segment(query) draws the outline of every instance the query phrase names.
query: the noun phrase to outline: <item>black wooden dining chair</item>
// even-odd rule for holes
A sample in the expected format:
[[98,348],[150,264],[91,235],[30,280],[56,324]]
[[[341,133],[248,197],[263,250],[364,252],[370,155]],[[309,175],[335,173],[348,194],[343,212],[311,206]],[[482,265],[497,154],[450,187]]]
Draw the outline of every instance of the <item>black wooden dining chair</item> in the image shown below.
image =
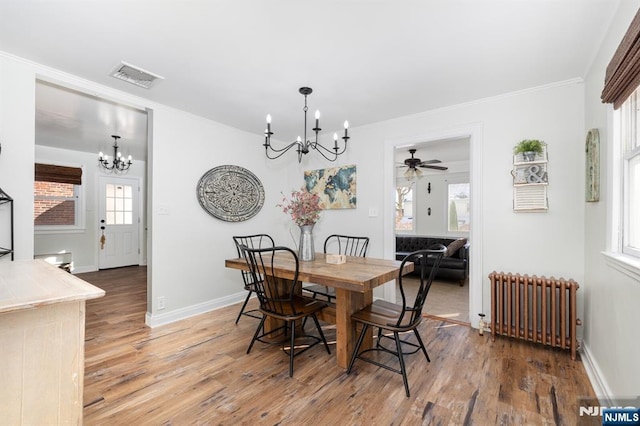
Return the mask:
[[[255,234],[257,235],[239,236],[232,237],[235,244],[238,256],[239,257],[243,258],[244,254],[240,247],[245,246],[251,248],[261,248],[274,247],[275,245],[273,238],[267,234]],[[247,291],[247,295],[234,324],[238,324],[240,317],[244,315],[255,318],[261,319],[262,315],[257,314],[258,310],[256,309],[245,311],[246,306],[255,290],[255,285],[251,272],[242,270],[241,273],[244,285],[244,289]]]
[[[327,342],[321,328],[316,314],[328,305],[319,300],[301,296],[298,287],[299,262],[296,253],[287,247],[259,248],[252,249],[241,245],[255,286],[254,290],[260,302],[260,311],[263,315],[249,346],[246,353],[249,354],[256,340],[266,343],[273,343],[262,339],[268,336],[289,333],[289,349],[283,348],[289,355],[289,377],[293,376],[294,357],[322,342],[328,353],[331,353]],[[276,277],[274,262],[276,255],[288,256],[295,261],[295,269],[293,275],[284,279]],[[309,316],[313,319],[319,336],[314,336],[304,332],[304,323]],[[265,332],[265,322],[267,317],[282,321],[284,325]],[[300,337],[304,342],[300,347],[301,349],[296,350],[296,327],[297,321],[303,332]],[[286,340],[282,343],[286,345]]]
[[[324,243],[324,253],[341,254],[351,256],[366,257],[368,249],[369,237],[359,237],[334,234],[327,237]],[[305,286],[303,289],[311,294],[315,298],[321,297],[324,301],[335,302],[335,289],[331,287],[314,284],[314,285]]]
[[[404,355],[413,354],[421,350],[424,354],[428,362],[430,362],[428,354],[417,328],[422,319],[422,310],[428,293],[442,258],[446,251],[446,247],[440,246],[418,251],[409,254],[402,261],[398,278],[398,283],[402,301],[401,305],[381,300],[377,300],[363,309],[352,314],[351,318],[363,326],[347,369],[348,375],[351,371],[357,358],[402,375],[405,389],[406,397],[410,396],[405,364]],[[420,283],[414,300],[408,301],[402,281],[402,270],[407,262],[420,263]],[[382,363],[375,359],[363,355],[372,351],[382,351],[396,356],[399,362],[399,369]],[[378,332],[376,342],[373,348],[364,350],[359,353],[360,348],[369,327],[378,327]],[[400,339],[400,333],[412,332],[415,336],[418,343]],[[426,257],[433,261],[431,269],[427,276]],[[395,340],[395,348],[389,348],[384,345],[387,340]],[[403,352],[403,345],[412,348],[407,352]],[[383,334],[383,330],[391,332],[393,337]],[[416,262],[419,258],[423,262]]]

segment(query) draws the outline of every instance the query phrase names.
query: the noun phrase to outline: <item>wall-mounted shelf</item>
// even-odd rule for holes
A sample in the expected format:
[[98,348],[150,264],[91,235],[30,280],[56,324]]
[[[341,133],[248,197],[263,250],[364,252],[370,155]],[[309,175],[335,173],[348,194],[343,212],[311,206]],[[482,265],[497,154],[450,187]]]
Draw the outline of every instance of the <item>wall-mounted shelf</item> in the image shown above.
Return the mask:
[[14,233],[13,204],[13,199],[5,192],[0,188],[0,209],[6,207],[4,206],[9,206],[10,224],[10,236],[9,247],[0,247],[0,257],[2,257],[11,254],[11,260],[14,260],[14,239],[13,235]]
[[536,155],[533,161],[525,161],[523,154],[516,154],[513,158],[513,168],[511,172],[513,179],[513,207],[514,211],[548,211],[548,200],[547,196],[548,180],[547,166],[548,162],[546,144],[544,144],[542,153]]

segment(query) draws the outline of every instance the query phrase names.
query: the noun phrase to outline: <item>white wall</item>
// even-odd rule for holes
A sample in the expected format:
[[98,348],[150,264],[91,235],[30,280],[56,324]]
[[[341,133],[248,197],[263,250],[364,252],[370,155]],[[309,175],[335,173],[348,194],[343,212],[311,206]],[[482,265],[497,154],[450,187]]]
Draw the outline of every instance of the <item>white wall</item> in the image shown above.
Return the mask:
[[[445,237],[449,238],[468,237],[470,232],[464,231],[448,231],[449,222],[448,211],[448,184],[469,182],[468,161],[460,167],[449,167],[448,172],[432,173],[424,172],[422,177],[415,180],[413,200],[415,205],[414,224],[414,232],[405,232],[417,235],[435,237]],[[398,184],[406,184],[406,179],[400,177]],[[430,215],[428,209],[432,209]],[[429,183],[431,188],[429,193]]]
[[612,191],[611,128],[607,119],[613,107],[601,103],[600,99],[606,67],[640,5],[638,0],[622,2],[605,39],[590,69],[586,80],[585,125],[583,132],[583,143],[589,129],[595,128],[599,129],[601,148],[601,201],[592,203],[585,203],[584,253],[585,261],[585,278],[583,290],[585,294],[584,331],[584,346],[587,364],[590,368],[592,382],[604,401],[616,398],[633,397],[640,395],[640,364],[638,356],[640,352],[640,341],[637,327],[640,322],[640,281],[608,265],[602,252],[610,249],[609,238],[611,230],[607,220],[612,206]]
[[[45,146],[37,145],[35,151],[35,161],[39,162],[72,166],[77,167],[83,166],[82,184],[84,193],[84,213],[85,229],[81,232],[58,232],[52,233],[36,231],[34,239],[34,254],[46,254],[64,252],[73,254],[73,273],[93,271],[98,270],[99,244],[99,222],[100,218],[96,217],[98,206],[98,177],[102,174],[99,169],[97,159],[97,154],[62,149]],[[145,187],[146,161],[135,160],[127,173],[126,177],[140,177],[142,188]],[[142,254],[142,264],[146,263],[146,237],[140,242]],[[143,214],[141,226],[143,230],[146,226],[145,215]],[[143,196],[147,191],[142,191]],[[143,232],[143,236],[147,234]]]
[[[479,276],[472,277],[483,286],[484,300],[482,310],[489,312],[490,304],[488,274],[494,270],[572,278],[579,282],[583,280],[584,259],[581,255],[584,240],[582,211],[583,187],[582,166],[583,86],[579,80],[458,106],[353,129],[351,152],[358,167],[358,209],[349,223],[335,225],[344,228],[363,226],[377,245],[383,240],[383,221],[393,218],[367,218],[367,209],[372,206],[383,212],[384,185],[381,169],[394,166],[383,162],[384,143],[419,139],[424,135],[437,134],[454,129],[475,125],[482,127],[482,157],[470,160],[481,164],[482,203],[481,222],[471,226],[481,226],[482,241],[472,241],[483,254]],[[540,138],[549,144],[549,213],[514,213],[512,209],[512,148],[522,138]],[[393,199],[393,194],[387,194],[389,199]]]
[[[225,268],[224,259],[237,256],[232,240],[232,236],[267,232],[273,236],[277,244],[290,245],[285,226],[281,225],[286,219],[275,206],[280,198],[279,191],[289,187],[281,185],[284,171],[269,169],[270,164],[262,156],[262,142],[259,137],[174,109],[158,106],[153,111],[153,145],[149,155],[151,190],[151,255],[149,263],[153,277],[152,304],[148,321],[155,324],[194,314],[237,301],[245,296],[238,271]],[[233,164],[249,169],[261,180],[265,190],[265,201],[262,209],[255,217],[243,222],[225,222],[211,216],[200,207],[196,195],[196,187],[200,177],[214,166]],[[158,297],[165,297],[166,308],[164,312],[157,309]],[[177,161],[175,152],[185,153]]]
[[[0,53],[0,141],[3,147],[0,162],[0,181],[3,189],[15,198],[16,240],[16,259],[31,259],[34,253],[33,200],[33,179],[35,155],[35,78],[45,78],[56,83],[140,108],[151,108],[152,123],[148,133],[152,139],[149,151],[149,188],[149,247],[154,257],[149,259],[149,309],[147,321],[151,324],[158,324],[242,299],[245,294],[240,284],[239,272],[225,269],[223,259],[237,255],[230,236],[268,231],[275,237],[277,243],[289,244],[290,239],[285,227],[274,226],[274,221],[284,225],[287,221],[275,206],[280,197],[279,190],[289,188],[275,183],[286,181],[282,166],[270,164],[261,157],[262,141],[249,134],[176,110],[159,105],[13,56]],[[250,169],[262,180],[266,194],[264,208],[254,219],[240,223],[229,223],[213,218],[201,209],[196,197],[196,183],[206,171],[220,164],[236,164]],[[165,311],[156,310],[157,296],[166,297]],[[42,157],[56,157],[53,151],[41,148]],[[158,215],[158,206],[168,208],[168,215]],[[75,241],[77,248],[91,243],[86,241]],[[79,154],[78,162],[94,161]],[[175,158],[175,152],[186,154]]]
[[[31,66],[7,58],[0,55],[0,142],[2,149],[0,156],[0,187],[14,199],[14,221],[15,259],[31,259],[33,255],[33,192],[34,160],[35,108],[35,76]],[[0,240],[6,240],[9,231],[6,210],[0,208],[3,215],[0,225]],[[11,256],[4,256],[0,261],[9,261]]]

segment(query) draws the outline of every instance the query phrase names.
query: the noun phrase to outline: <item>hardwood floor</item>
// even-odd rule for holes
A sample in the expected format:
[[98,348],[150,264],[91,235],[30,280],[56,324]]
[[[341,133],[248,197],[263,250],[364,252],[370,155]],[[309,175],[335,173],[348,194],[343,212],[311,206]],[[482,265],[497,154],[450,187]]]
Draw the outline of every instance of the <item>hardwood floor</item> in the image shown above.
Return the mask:
[[[469,285],[467,281],[464,286],[460,286],[455,282],[435,280],[432,284],[423,309],[423,312],[431,316],[435,316],[468,324],[470,323],[469,314]],[[419,278],[414,278],[410,276],[403,278],[403,284],[406,293],[406,297],[410,300],[414,300],[419,284]],[[398,286],[396,286],[396,303],[402,303]]]
[[[373,425],[466,424],[578,424],[578,397],[595,397],[581,362],[571,361],[569,353],[504,338],[490,339],[465,326],[426,318],[419,328],[431,358],[429,364],[420,353],[406,357],[412,398],[405,398],[401,375],[358,361],[350,376],[335,364],[335,353],[328,355],[320,345],[296,358],[293,379],[288,376],[288,357],[276,346],[257,343],[248,356],[245,352],[258,320],[246,317],[234,324],[239,304],[150,330],[144,324],[146,301],[146,271],[142,266],[77,275],[107,291],[104,298],[87,301],[87,311],[84,425],[190,425],[194,424]],[[326,326],[329,341],[334,337],[331,326]]]

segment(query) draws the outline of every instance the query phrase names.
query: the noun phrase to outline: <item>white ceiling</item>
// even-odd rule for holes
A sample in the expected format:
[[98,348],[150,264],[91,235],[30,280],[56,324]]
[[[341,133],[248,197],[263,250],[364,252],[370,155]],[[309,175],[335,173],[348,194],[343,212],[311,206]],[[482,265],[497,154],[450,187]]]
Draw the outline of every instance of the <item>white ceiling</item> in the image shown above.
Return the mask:
[[[292,140],[302,132],[302,98],[297,89],[305,85],[315,89],[309,100],[309,111],[321,110],[321,127],[328,132],[338,131],[346,118],[354,127],[555,82],[584,76],[620,0],[265,0],[170,1],[166,0],[82,1],[0,0],[0,50],[127,92],[191,112],[246,131],[262,134],[266,113],[271,113],[276,140]],[[107,75],[122,60],[162,76],[166,79],[147,91]],[[76,120],[88,121],[91,114],[99,114],[100,108],[89,107],[90,112],[64,108],[65,102],[59,102],[61,112],[50,106],[38,113],[38,120],[61,114],[60,121],[70,126]],[[113,129],[96,119],[96,134],[108,135],[126,128]],[[93,140],[86,151],[95,151]]]
[[147,116],[146,112],[58,86],[39,80],[36,85],[36,117],[35,136],[36,144],[73,150],[97,153],[102,151],[111,157],[113,153],[113,134],[120,136],[118,143],[119,149],[125,157],[131,154],[134,159],[147,159]]
[[453,138],[414,144],[404,146],[395,150],[395,155],[396,163],[400,165],[404,164],[404,160],[411,157],[408,149],[417,149],[413,157],[425,161],[437,159],[443,163],[435,165],[445,166],[449,167],[452,163],[465,162],[469,162],[470,158],[470,153],[469,138]]

